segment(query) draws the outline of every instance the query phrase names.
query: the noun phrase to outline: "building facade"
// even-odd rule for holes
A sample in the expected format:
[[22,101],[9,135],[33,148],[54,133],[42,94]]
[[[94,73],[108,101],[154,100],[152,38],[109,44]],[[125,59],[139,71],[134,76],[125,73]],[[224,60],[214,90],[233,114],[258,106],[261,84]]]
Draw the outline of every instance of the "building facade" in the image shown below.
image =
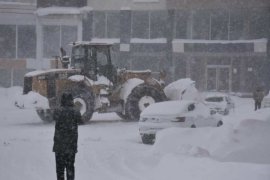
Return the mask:
[[50,68],[53,57],[59,55],[59,48],[63,47],[70,53],[69,43],[73,41],[107,41],[114,42],[113,53],[113,61],[117,66],[137,70],[150,69],[154,71],[166,70],[168,82],[181,78],[189,77],[196,81],[197,88],[202,91],[209,90],[249,93],[258,85],[262,85],[269,89],[270,83],[269,63],[270,13],[270,1],[266,0],[188,0],[115,0],[100,4],[100,0],[69,0],[65,1],[57,0],[30,0],[26,1],[18,0],[0,0],[0,85],[6,87],[16,85],[22,85],[23,74],[34,69],[45,69]]

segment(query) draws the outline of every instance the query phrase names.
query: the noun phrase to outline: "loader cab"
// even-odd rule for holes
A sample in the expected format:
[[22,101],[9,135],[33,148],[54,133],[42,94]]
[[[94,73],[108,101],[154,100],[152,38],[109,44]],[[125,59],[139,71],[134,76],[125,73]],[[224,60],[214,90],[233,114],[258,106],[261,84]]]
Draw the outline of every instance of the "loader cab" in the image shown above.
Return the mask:
[[81,44],[77,44],[73,45],[72,49],[71,62],[71,67],[77,69],[81,69],[81,73],[86,76],[95,81],[97,80],[97,76],[102,75],[108,78],[111,82],[115,83],[116,79],[116,70],[114,66],[112,64],[110,52],[110,47],[111,49],[112,44],[85,43],[79,43]]

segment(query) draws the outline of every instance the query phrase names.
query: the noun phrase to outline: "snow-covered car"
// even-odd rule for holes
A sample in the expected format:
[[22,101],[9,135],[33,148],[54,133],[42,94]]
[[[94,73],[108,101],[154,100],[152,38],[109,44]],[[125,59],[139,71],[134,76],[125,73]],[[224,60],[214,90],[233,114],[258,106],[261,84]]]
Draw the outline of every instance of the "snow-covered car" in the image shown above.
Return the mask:
[[139,123],[139,130],[142,140],[143,144],[150,144],[154,143],[157,131],[167,128],[174,127],[178,127],[191,128],[211,126],[216,127],[220,126],[223,124],[221,115],[215,113],[211,113],[208,107],[202,103],[193,101],[185,100],[179,101],[169,101],[151,104],[141,113]]
[[270,90],[268,94],[269,95],[266,95],[263,99],[262,104],[262,108],[269,108],[270,106]]
[[205,104],[212,110],[214,110],[218,113],[224,115],[228,115],[233,108],[234,110],[235,105],[233,101],[229,95],[225,93],[213,92],[209,93],[207,93],[204,99]]

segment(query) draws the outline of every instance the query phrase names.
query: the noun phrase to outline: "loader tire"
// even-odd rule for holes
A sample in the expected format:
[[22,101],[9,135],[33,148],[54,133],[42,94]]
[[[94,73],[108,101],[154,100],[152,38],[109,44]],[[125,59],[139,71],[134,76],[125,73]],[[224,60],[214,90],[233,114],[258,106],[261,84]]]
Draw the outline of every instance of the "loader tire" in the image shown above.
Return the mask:
[[117,115],[123,120],[127,120],[128,118],[129,117],[121,112],[116,112]]
[[82,122],[78,122],[81,124],[83,124],[87,122],[91,119],[94,112],[95,102],[95,98],[93,92],[88,89],[80,87],[76,87],[69,91],[65,91],[72,94],[74,103],[76,109],[77,107],[80,112],[82,117]]
[[140,114],[145,108],[151,104],[158,102],[161,102],[166,100],[166,97],[163,91],[156,88],[152,86],[144,84],[140,85],[139,85],[133,89],[127,99],[125,107],[125,115],[128,117],[127,120],[134,121],[138,121],[140,116]]
[[52,122],[53,120],[53,111],[50,109],[42,109],[38,108],[40,109],[36,109],[36,111],[41,120],[45,122]]

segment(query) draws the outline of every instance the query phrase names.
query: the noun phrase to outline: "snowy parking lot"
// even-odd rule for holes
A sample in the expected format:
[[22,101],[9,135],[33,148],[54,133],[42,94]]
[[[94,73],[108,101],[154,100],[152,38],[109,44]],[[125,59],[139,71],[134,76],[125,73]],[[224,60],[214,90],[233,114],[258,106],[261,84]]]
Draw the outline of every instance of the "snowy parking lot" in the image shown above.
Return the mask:
[[[87,124],[79,126],[79,133],[78,152],[75,163],[77,180],[86,180],[90,179],[99,180],[177,180],[181,179],[188,180],[270,180],[270,109],[264,109],[254,112],[252,99],[246,98],[233,97],[236,109],[223,119],[224,125],[218,128],[211,127],[203,128],[172,128],[163,130],[157,134],[157,139],[155,145],[146,145],[142,144],[138,129],[138,122],[124,122],[115,113],[101,114],[95,113],[92,120]],[[22,89],[17,87],[6,89],[0,87],[0,96],[1,100],[0,109],[0,180],[48,180],[56,179],[54,154],[52,150],[53,143],[54,123],[45,123],[40,120],[33,108],[20,109],[14,106],[15,99],[20,95]]]

